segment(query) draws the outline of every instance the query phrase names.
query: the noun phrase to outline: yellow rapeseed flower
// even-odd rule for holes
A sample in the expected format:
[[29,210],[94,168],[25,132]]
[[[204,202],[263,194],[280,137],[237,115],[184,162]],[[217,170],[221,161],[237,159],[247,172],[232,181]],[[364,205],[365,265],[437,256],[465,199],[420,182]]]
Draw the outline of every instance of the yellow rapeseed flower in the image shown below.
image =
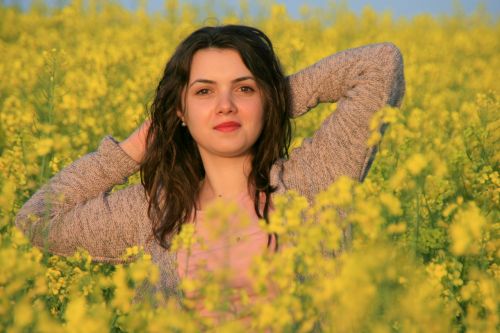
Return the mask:
[[450,227],[450,234],[453,242],[452,245],[452,250],[454,254],[461,255],[469,253],[472,254],[478,254],[480,249],[480,245],[486,224],[486,220],[477,206],[474,202],[470,202],[467,207],[458,211],[458,212],[454,217],[452,225]]
[[423,154],[417,153],[418,154],[414,154],[406,161],[406,166],[409,172],[413,175],[417,175],[427,166],[428,162],[424,156]]

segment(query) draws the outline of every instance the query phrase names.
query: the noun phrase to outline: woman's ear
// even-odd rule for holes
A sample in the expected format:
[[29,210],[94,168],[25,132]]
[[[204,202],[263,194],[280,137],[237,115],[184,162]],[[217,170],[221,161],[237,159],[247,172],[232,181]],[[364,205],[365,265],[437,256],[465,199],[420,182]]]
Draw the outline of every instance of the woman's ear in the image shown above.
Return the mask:
[[184,117],[182,113],[178,110],[177,109],[176,113],[178,117],[179,117],[181,121],[184,121]]

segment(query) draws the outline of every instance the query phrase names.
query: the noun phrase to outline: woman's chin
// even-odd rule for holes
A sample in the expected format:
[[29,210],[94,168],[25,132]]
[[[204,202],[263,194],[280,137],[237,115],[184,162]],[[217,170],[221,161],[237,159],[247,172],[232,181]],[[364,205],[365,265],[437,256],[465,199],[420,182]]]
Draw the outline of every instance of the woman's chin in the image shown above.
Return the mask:
[[248,155],[251,153],[251,147],[246,144],[239,144],[233,141],[227,141],[229,142],[222,143],[216,146],[200,148],[200,150],[204,150],[202,154],[222,157],[231,158],[236,157],[240,157]]
[[218,151],[214,151],[214,155],[221,157],[228,158],[236,158],[246,156],[250,154],[250,149],[246,148],[235,148],[231,149],[219,149]]

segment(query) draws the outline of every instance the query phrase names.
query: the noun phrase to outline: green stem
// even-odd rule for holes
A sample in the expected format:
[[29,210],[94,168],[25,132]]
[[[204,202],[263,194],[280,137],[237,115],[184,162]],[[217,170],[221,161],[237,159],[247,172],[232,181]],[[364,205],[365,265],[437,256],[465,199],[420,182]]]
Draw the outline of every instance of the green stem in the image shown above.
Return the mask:
[[38,183],[38,184],[42,184],[42,181],[43,183],[45,179],[46,159],[46,155],[44,155],[42,159],[42,162],[40,172]]
[[419,212],[420,210],[419,195],[417,191],[416,200],[416,217],[415,236],[415,255],[418,255],[418,248],[419,236],[420,218]]

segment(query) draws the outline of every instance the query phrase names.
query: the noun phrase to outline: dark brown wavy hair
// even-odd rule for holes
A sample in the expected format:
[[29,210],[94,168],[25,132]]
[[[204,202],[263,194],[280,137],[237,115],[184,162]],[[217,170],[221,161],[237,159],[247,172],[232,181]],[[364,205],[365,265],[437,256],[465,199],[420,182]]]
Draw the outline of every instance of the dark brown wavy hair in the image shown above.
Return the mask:
[[[147,135],[145,155],[140,167],[141,181],[149,198],[148,216],[153,222],[153,235],[163,248],[170,249],[171,243],[169,237],[180,232],[183,224],[196,212],[196,203],[200,190],[200,185],[205,176],[204,167],[196,143],[186,128],[181,126],[181,122],[175,110],[182,110],[182,92],[188,83],[193,56],[199,50],[208,48],[233,49],[239,53],[244,63],[254,76],[259,87],[263,91],[264,101],[264,117],[263,130],[253,146],[252,168],[248,181],[249,190],[253,189],[254,208],[259,218],[263,218],[269,223],[270,194],[277,189],[270,185],[270,171],[272,166],[278,159],[287,158],[291,137],[290,89],[270,40],[263,32],[256,28],[239,25],[212,26],[198,29],[181,42],[167,63],[163,75],[156,90],[156,94],[150,109],[151,124]],[[262,192],[266,195],[263,213],[261,215],[259,197]],[[268,235],[268,246],[270,245],[272,235]]]

